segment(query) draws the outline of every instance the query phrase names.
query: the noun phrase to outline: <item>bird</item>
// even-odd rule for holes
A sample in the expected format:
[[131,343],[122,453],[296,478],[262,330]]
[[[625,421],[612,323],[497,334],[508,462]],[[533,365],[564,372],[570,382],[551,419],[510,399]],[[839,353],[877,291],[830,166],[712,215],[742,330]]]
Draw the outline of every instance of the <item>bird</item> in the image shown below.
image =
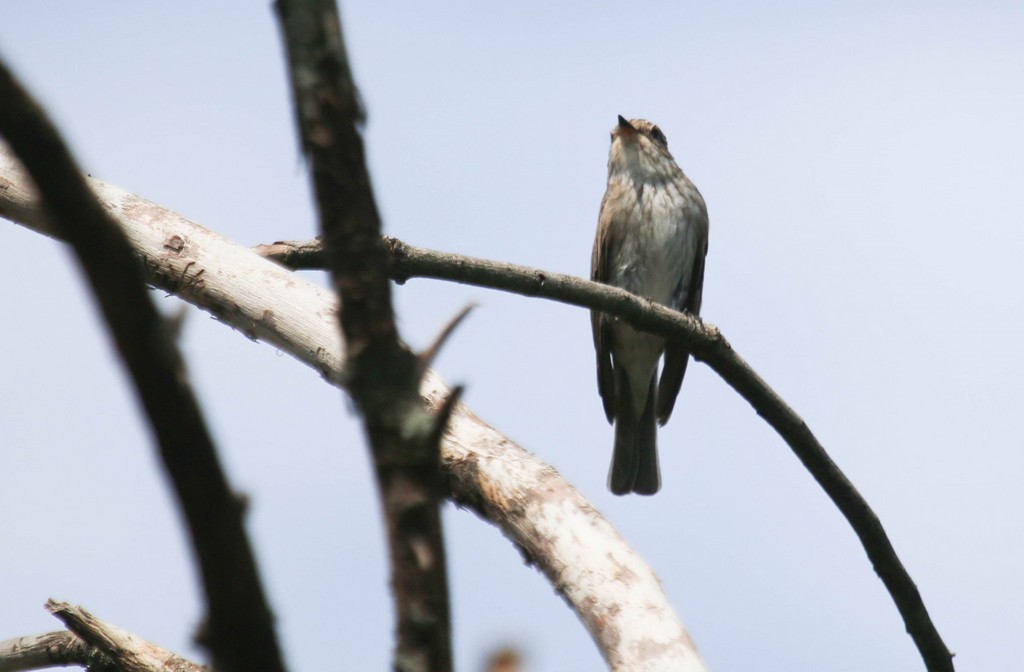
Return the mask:
[[[620,115],[611,133],[606,190],[601,203],[591,263],[591,280],[627,290],[658,304],[696,316],[700,312],[709,229],[707,207],[699,191],[678,166],[668,148],[667,137],[657,125],[641,118],[628,120]],[[680,343],[634,329],[626,323],[597,311],[590,311],[597,366],[598,387],[606,417],[614,426],[614,447],[607,488],[614,494],[652,495],[660,491],[661,481],[656,442],[657,424],[664,425],[670,417],[684,377],[690,352]],[[664,354],[664,361],[658,381],[658,363]]]

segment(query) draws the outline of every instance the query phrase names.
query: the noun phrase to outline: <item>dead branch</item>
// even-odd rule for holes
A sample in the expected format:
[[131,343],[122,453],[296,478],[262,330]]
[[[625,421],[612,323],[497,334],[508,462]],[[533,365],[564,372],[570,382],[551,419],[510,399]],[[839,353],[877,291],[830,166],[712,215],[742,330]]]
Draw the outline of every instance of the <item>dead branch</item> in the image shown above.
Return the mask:
[[[500,528],[560,592],[584,622],[611,668],[619,672],[649,670],[699,672],[705,669],[694,646],[649,566],[634,552],[601,514],[551,467],[485,423],[460,403],[442,443],[442,464],[451,498]],[[173,212],[98,180],[87,178],[94,192],[120,225],[142,261],[150,284],[189,302],[252,339],[262,340],[296,358],[339,387],[345,355],[335,316],[337,301],[330,292]],[[34,188],[13,159],[0,150],[0,215],[44,234],[54,235],[42,214]],[[450,391],[433,372],[426,373],[419,393],[435,407]]]
[[88,664],[90,672],[106,672],[115,670],[119,672],[209,672],[208,669],[122,629],[99,620],[83,608],[52,600],[47,601],[46,609],[64,623],[72,636],[88,646],[94,657],[101,656],[102,666],[99,670]]

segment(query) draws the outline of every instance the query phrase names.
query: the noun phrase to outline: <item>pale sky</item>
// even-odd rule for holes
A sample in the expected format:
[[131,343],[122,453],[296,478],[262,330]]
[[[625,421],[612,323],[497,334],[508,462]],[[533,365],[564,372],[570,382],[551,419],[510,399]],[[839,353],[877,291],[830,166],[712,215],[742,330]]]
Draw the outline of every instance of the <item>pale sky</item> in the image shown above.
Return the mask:
[[[359,3],[341,6],[351,59],[369,114],[366,137],[374,185],[387,232],[411,243],[586,276],[604,181],[609,131],[619,114],[658,122],[676,158],[707,200],[711,229],[702,313],[804,419],[876,511],[962,671],[1016,668],[1024,622],[1024,441],[1021,436],[1024,232],[1024,6],[1019,3],[654,3]],[[414,280],[394,290],[402,335],[420,348],[468,301],[481,304],[450,342],[435,366],[448,381],[467,384],[465,401],[487,421],[550,463],[586,495],[652,565],[711,670],[916,670],[924,667],[895,609],[849,526],[775,433],[707,367],[692,363],[670,423],[659,432],[664,490],[654,498],[615,498],[604,488],[613,439],[597,394],[588,315],[580,309],[434,281]],[[6,325],[0,336],[1,507],[6,521],[0,564],[0,639],[58,629],[41,607],[48,597],[84,605],[98,616],[200,661],[190,638],[202,610],[188,548],[139,412],[67,255],[57,243],[0,221]],[[315,234],[307,177],[296,144],[279,36],[269,2],[86,3],[41,0],[0,3],[0,54],[53,114],[85,170],[248,245]],[[389,669],[392,625],[382,531],[366,448],[344,396],[302,365],[191,310],[184,347],[233,484],[252,498],[250,525],[291,670]],[[535,672],[599,670],[603,662],[576,617],[498,531],[464,511],[446,506],[457,669],[473,671],[497,644],[520,645]],[[179,302],[153,294],[169,312]]]

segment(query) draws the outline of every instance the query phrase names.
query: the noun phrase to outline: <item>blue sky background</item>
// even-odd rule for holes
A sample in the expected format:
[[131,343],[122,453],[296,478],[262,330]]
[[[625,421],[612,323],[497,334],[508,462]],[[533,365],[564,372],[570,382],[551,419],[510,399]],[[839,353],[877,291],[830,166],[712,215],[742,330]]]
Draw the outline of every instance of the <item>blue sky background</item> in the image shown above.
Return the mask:
[[[428,6],[387,1],[343,4],[345,31],[356,78],[369,112],[366,139],[374,184],[387,232],[415,244],[585,275],[604,181],[609,132],[618,114],[655,120],[709,205],[711,228],[703,313],[807,422],[879,515],[962,670],[1004,670],[1017,664],[1024,621],[1024,476],[1021,260],[1024,256],[1024,6],[1019,3],[519,3],[455,2]],[[692,364],[671,423],[660,431],[664,491],[653,499],[612,497],[604,485],[613,440],[596,391],[588,315],[579,309],[432,281],[414,280],[395,290],[402,334],[419,348],[467,301],[480,303],[436,364],[446,379],[467,384],[466,400],[483,418],[554,465],[594,503],[653,566],[712,670],[923,670],[896,611],[849,527],[778,437],[708,368]],[[81,604],[101,617],[187,655],[199,656],[190,639],[201,610],[187,546],[135,402],[64,249],[30,231],[0,222],[6,326],[1,332],[0,423],[4,538],[0,564],[0,639],[57,628],[41,607],[48,596]],[[171,208],[245,245],[315,235],[309,188],[296,143],[279,37],[269,2],[85,3],[40,0],[0,3],[0,53],[47,106],[89,173]],[[340,394],[290,358],[191,311],[183,345],[233,483],[252,497],[251,527],[292,670],[388,668],[392,625],[379,512],[360,428]],[[575,616],[497,531],[463,511],[446,508],[458,669],[473,670],[496,644],[516,643],[536,671],[599,670],[602,662]]]

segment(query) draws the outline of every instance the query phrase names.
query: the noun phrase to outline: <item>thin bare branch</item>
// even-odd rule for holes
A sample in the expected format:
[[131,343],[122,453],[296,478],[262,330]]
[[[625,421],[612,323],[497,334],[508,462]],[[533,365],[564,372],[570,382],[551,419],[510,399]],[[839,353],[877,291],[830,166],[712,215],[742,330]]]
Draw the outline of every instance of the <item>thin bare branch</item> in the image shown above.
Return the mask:
[[284,672],[271,617],[242,522],[241,508],[230,491],[198,405],[187,382],[182,359],[168,329],[148,294],[142,268],[118,225],[102,209],[83,178],[57,131],[4,65],[0,64],[0,132],[18,155],[40,191],[50,226],[73,247],[81,269],[87,278],[148,417],[165,466],[173,482],[191,534],[193,548],[201,569],[209,611],[207,642],[217,667],[224,672]]
[[[644,329],[685,342],[696,359],[704,361],[731,386],[777,431],[850,523],[898,609],[929,671],[953,671],[952,657],[930,617],[917,588],[896,553],[878,517],[795,411],[735,352],[716,327],[629,294],[625,291],[566,275],[494,261],[414,247],[396,239],[385,238],[390,252],[392,278],[401,283],[412,277],[434,278],[554,300],[584,308],[600,310]],[[276,259],[290,259],[289,249],[301,250],[305,268],[315,268],[318,241],[292,241],[256,248]]]
[[344,374],[347,389],[360,410],[372,449],[379,490],[387,528],[397,623],[393,669],[405,672],[444,672],[452,667],[446,562],[440,512],[442,497],[438,421],[445,422],[447,414],[434,419],[418,393],[422,371],[418,357],[400,341],[394,317],[384,249],[380,237],[381,225],[366,165],[360,127],[363,118],[349,66],[335,0],[279,0],[275,3],[284,37],[302,147],[308,159],[334,287],[341,301],[340,327],[350,354]]
[[474,303],[470,303],[457,313],[442,329],[435,338],[431,345],[419,353],[419,359],[418,366],[421,373],[432,366],[434,361],[442,348],[454,331],[477,305]]

